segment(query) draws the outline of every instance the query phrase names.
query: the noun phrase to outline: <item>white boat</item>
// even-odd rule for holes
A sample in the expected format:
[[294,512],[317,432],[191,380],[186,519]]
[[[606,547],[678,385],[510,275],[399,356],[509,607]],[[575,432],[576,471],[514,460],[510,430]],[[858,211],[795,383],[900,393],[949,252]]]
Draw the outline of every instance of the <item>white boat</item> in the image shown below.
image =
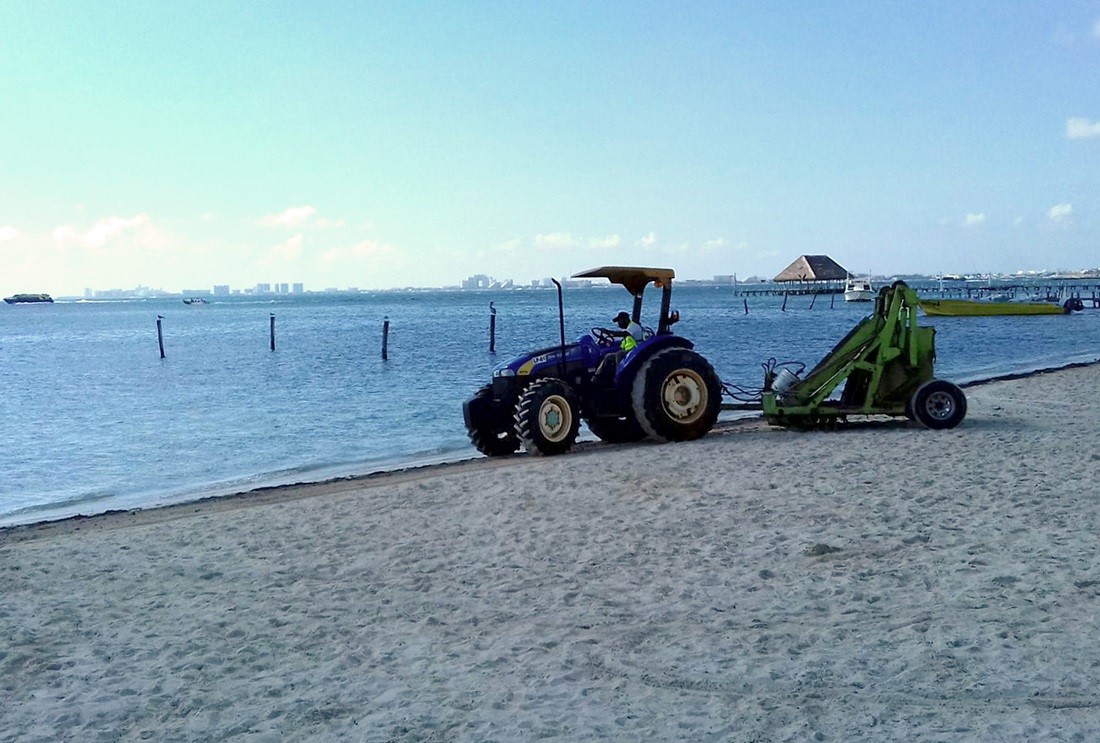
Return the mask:
[[873,301],[875,296],[869,276],[865,279],[860,279],[849,276],[846,283],[844,294],[845,301],[850,302],[866,302]]

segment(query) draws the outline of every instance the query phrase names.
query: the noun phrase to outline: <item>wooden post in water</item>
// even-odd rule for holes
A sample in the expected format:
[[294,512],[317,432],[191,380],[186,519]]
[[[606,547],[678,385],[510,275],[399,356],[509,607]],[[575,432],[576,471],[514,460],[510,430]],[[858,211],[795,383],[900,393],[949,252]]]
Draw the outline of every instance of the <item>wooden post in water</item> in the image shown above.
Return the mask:
[[811,304],[810,302],[809,309],[813,309],[814,304],[816,301],[816,297],[818,296],[818,292],[814,291],[812,295]]
[[747,301],[747,298],[743,298],[744,306],[744,314],[749,314],[749,309]]
[[784,294],[783,304],[781,310],[781,311],[785,312],[786,310],[787,301],[788,295],[788,290],[785,289]]
[[388,360],[388,339],[390,323],[388,317],[384,317],[382,341],[382,360]]
[[835,306],[835,300],[836,294],[834,291],[831,295],[830,304],[830,309],[833,309]]
[[489,350],[491,354],[495,354],[495,343],[496,321],[496,310],[492,301],[489,303],[490,313],[490,345]]
[[270,321],[269,325],[270,329],[270,349],[273,353],[276,349],[275,330],[275,314],[270,312]]
[[156,325],[157,327],[158,342],[161,360],[165,358],[165,353],[162,330],[162,324],[163,316],[157,315]]

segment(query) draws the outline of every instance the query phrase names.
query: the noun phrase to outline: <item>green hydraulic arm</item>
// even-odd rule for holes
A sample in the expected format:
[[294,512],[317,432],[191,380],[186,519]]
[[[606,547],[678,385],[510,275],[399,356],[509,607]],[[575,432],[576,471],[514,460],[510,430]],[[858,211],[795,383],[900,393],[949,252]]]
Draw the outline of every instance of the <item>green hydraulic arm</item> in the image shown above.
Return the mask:
[[[761,403],[765,418],[772,424],[808,427],[832,424],[849,415],[908,415],[907,404],[916,389],[933,378],[935,329],[917,324],[918,296],[902,281],[880,289],[872,313],[857,325],[804,377],[780,389],[774,374],[767,375]],[[843,389],[838,397],[834,394],[842,384]]]

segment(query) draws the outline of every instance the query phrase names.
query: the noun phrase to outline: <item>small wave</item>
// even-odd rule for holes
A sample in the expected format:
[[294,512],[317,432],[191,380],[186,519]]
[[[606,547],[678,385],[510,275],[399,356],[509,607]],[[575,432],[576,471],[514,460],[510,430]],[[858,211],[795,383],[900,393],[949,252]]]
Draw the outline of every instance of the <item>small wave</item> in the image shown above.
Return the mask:
[[[117,493],[97,490],[79,494],[58,500],[31,504],[0,512],[0,525],[22,523],[26,523],[28,515],[34,517],[28,521],[48,520],[55,518],[63,518],[81,513],[81,507],[93,504],[100,504],[118,497]],[[90,512],[100,513],[102,508],[97,507]]]

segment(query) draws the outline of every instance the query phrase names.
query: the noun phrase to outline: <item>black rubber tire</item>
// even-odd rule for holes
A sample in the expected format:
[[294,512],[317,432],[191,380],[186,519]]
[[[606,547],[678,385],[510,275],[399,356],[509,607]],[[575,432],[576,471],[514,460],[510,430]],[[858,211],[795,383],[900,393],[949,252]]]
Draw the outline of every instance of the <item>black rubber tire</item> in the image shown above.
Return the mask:
[[580,420],[576,396],[565,381],[554,378],[544,378],[531,383],[519,398],[515,415],[516,433],[520,442],[528,453],[539,455],[554,455],[568,452],[575,442],[579,431]]
[[[491,421],[478,421],[471,425],[467,425],[467,431],[470,441],[478,451],[488,457],[505,456],[513,454],[519,449],[520,443],[513,427],[498,431],[494,430]],[[486,398],[492,396],[491,385],[485,385],[475,393],[474,398]]]
[[593,435],[607,443],[632,443],[640,441],[645,438],[647,434],[638,423],[632,414],[618,418],[600,417],[585,418],[585,422]]
[[941,430],[953,428],[964,419],[967,411],[967,403],[965,395],[959,387],[945,380],[934,379],[920,386],[913,394],[910,405],[916,420],[922,425],[930,429]]
[[643,362],[634,380],[632,391],[632,406],[636,419],[649,437],[657,441],[683,441],[697,439],[707,434],[715,424],[720,410],[721,394],[721,382],[708,361],[696,352],[681,348],[672,348],[659,351]]

